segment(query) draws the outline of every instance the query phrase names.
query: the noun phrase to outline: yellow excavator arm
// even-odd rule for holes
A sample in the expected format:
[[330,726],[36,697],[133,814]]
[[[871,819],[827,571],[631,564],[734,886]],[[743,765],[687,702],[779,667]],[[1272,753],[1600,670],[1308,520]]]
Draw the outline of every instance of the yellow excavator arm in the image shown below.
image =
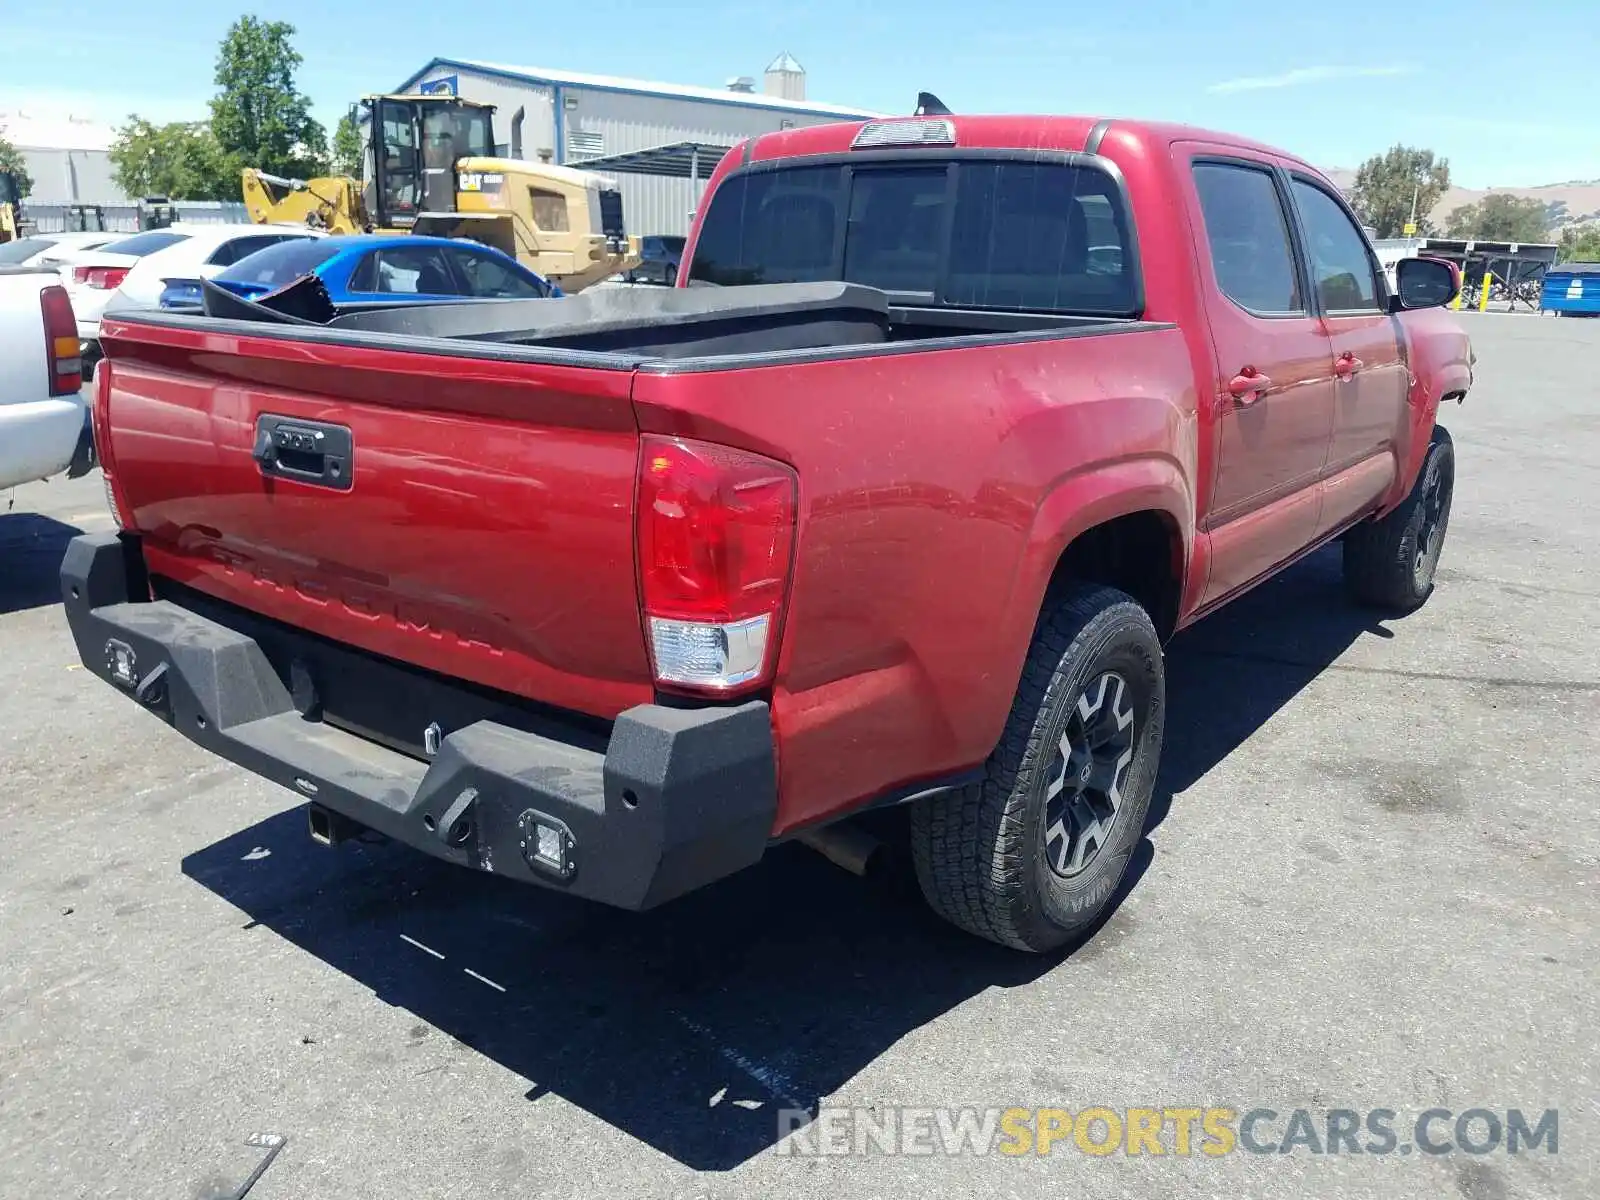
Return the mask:
[[242,197],[251,220],[256,223],[300,224],[334,233],[358,233],[365,229],[358,182],[347,176],[334,176],[305,180],[289,179],[246,167],[241,173]]

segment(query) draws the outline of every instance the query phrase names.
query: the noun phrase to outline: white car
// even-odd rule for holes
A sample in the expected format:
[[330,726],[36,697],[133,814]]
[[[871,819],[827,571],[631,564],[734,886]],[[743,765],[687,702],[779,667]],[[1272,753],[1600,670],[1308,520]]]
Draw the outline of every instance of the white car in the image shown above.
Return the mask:
[[67,469],[78,475],[89,470],[93,446],[82,388],[80,357],[73,309],[57,275],[46,268],[0,267],[0,490],[51,476]]
[[73,253],[96,248],[109,242],[127,237],[127,233],[113,232],[65,232],[32,234],[17,240],[0,244],[0,266],[57,266]]
[[165,228],[141,232],[92,249],[71,254],[61,265],[61,279],[70,294],[89,362],[97,361],[100,318],[114,294],[136,307],[156,308],[167,277],[207,278],[249,254],[286,240],[325,236],[321,232],[297,225],[203,224],[179,222]]

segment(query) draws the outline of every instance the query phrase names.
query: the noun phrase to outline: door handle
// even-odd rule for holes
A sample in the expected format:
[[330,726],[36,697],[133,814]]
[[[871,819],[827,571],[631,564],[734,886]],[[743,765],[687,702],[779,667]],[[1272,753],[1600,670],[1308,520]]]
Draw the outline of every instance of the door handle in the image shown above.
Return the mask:
[[271,428],[264,426],[258,428],[251,454],[254,460],[265,470],[270,468],[278,461],[278,451]]
[[1348,380],[1357,372],[1364,368],[1364,362],[1352,352],[1345,352],[1336,359],[1334,366],[1336,375],[1342,380]]
[[310,485],[348,492],[352,485],[353,438],[347,427],[316,421],[304,421],[262,413],[258,418],[251,454],[262,475],[283,478]]
[[1239,405],[1246,406],[1255,403],[1271,388],[1272,382],[1269,377],[1248,366],[1228,382],[1228,391]]

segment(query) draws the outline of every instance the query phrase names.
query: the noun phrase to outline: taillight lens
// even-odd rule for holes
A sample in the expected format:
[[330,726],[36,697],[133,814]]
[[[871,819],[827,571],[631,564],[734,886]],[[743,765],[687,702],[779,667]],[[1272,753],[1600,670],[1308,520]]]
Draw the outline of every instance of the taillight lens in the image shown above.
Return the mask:
[[50,396],[77,394],[82,386],[80,348],[76,320],[69,296],[62,286],[52,285],[41,290],[40,298]]
[[73,282],[93,289],[104,290],[111,290],[120,286],[131,269],[127,267],[80,267],[73,267],[72,274]]
[[761,686],[772,674],[792,561],[798,489],[797,475],[786,464],[749,452],[688,439],[645,436],[641,446],[636,542],[642,606],[656,683],[667,687],[724,694]]

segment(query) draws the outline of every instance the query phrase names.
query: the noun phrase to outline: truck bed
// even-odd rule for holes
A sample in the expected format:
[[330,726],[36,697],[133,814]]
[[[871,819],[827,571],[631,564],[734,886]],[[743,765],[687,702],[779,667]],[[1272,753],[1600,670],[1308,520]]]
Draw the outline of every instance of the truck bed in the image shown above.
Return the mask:
[[251,303],[213,286],[206,288],[206,316],[295,329],[324,329],[342,336],[372,334],[429,342],[442,340],[620,355],[638,364],[648,360],[767,355],[791,350],[855,348],[922,339],[1099,327],[1120,319],[999,311],[922,308],[892,303],[885,292],[849,283],[821,282],[727,287],[597,289],[558,299],[464,302],[430,305],[332,308],[333,318],[323,323],[296,317],[296,299],[288,294]]

